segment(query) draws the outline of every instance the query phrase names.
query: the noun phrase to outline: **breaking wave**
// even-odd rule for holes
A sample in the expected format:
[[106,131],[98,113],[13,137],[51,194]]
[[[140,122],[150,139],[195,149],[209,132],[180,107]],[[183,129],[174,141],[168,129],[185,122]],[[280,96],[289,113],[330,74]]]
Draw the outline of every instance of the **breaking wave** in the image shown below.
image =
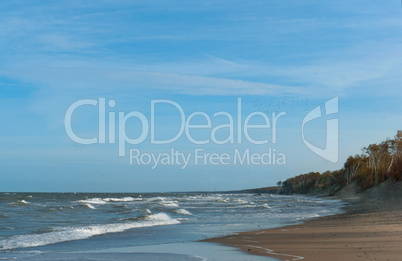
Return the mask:
[[55,231],[39,234],[16,235],[0,241],[0,249],[3,250],[28,247],[42,246],[67,241],[80,240],[88,238],[96,235],[100,235],[110,233],[122,232],[129,229],[145,227],[179,224],[180,223],[177,219],[173,219],[165,213],[160,213],[156,214],[152,214],[148,216],[142,221],[121,223],[98,225],[94,225],[78,227],[69,227],[55,228]]

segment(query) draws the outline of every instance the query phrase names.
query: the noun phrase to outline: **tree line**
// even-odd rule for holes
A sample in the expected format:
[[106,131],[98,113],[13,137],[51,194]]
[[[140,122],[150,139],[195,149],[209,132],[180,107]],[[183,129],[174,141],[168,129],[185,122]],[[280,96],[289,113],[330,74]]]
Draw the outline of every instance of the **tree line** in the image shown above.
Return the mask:
[[350,183],[354,182],[361,191],[363,191],[384,181],[390,178],[400,180],[402,176],[402,130],[398,130],[393,139],[388,139],[378,144],[370,144],[369,146],[362,148],[362,153],[354,156],[349,156],[342,169],[333,171],[326,171],[322,173],[316,172],[311,172],[295,176],[284,181],[280,181],[276,184],[281,187],[281,193],[286,194],[292,194],[297,193],[299,194],[328,192],[329,195],[332,195]]

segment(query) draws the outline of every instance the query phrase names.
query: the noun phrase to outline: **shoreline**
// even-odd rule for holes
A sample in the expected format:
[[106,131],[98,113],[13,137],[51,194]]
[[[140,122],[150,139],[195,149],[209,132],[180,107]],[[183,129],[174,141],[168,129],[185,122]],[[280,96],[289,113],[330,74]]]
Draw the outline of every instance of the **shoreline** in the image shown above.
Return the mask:
[[212,242],[234,247],[253,255],[267,256],[281,260],[351,260],[401,260],[402,256],[402,203],[402,182],[395,182],[390,180],[357,195],[352,189],[346,189],[333,199],[340,199],[349,204],[343,208],[345,213],[308,220],[301,224],[293,225],[271,229],[243,232],[233,235],[202,240],[204,242]]

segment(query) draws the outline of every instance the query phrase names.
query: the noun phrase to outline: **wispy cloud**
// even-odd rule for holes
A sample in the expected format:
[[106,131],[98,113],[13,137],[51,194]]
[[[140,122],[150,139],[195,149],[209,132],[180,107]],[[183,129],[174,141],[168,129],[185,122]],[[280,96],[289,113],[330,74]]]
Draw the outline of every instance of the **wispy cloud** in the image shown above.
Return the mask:
[[[65,86],[81,86],[74,89],[83,93],[111,90],[150,89],[190,95],[263,95],[314,94],[319,89],[329,93],[355,88],[380,81],[393,82],[398,79],[399,55],[391,50],[400,49],[391,33],[402,25],[402,20],[392,13],[388,18],[382,15],[387,6],[380,13],[373,12],[373,6],[364,5],[354,17],[350,12],[350,4],[346,7],[338,3],[325,4],[314,1],[293,4],[272,2],[268,4],[253,2],[252,9],[238,1],[234,6],[225,1],[213,6],[199,3],[196,7],[189,5],[163,5],[154,7],[152,3],[133,3],[121,1],[118,8],[105,2],[100,5],[93,2],[78,4],[24,6],[4,11],[0,19],[0,45],[9,51],[2,57],[5,62],[0,67],[2,75],[37,84],[41,88],[54,92],[65,90]],[[370,27],[375,35],[384,36],[383,30],[387,28],[386,35],[379,48],[379,38],[367,34]],[[289,13],[290,7],[307,12]],[[192,15],[197,15],[198,19],[192,19]]]
[[44,88],[52,92],[69,90],[73,94],[85,93],[87,95],[99,94],[108,92],[112,89],[117,93],[128,90],[137,91],[143,91],[152,89],[166,91],[173,93],[195,95],[232,95],[236,96],[241,95],[279,95],[300,94],[305,93],[304,89],[296,86],[292,86],[273,84],[255,81],[250,81],[220,77],[215,77],[174,73],[131,70],[103,70],[91,68],[56,68],[52,67],[20,72],[14,70],[10,72],[1,72],[11,77],[23,78],[30,81],[38,83]]

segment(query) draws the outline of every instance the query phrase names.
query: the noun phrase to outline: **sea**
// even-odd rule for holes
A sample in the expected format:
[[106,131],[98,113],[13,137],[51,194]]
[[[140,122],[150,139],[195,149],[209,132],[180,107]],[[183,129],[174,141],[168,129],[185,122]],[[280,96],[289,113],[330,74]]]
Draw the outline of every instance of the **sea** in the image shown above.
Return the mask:
[[234,248],[213,243],[197,242],[203,239],[235,234],[239,232],[278,227],[294,224],[313,218],[341,213],[342,201],[314,197],[265,194],[225,193],[195,193],[65,193],[0,193],[0,260],[56,260],[60,261],[85,260],[173,260],[177,261],[208,260],[277,260],[270,258],[251,255]]

